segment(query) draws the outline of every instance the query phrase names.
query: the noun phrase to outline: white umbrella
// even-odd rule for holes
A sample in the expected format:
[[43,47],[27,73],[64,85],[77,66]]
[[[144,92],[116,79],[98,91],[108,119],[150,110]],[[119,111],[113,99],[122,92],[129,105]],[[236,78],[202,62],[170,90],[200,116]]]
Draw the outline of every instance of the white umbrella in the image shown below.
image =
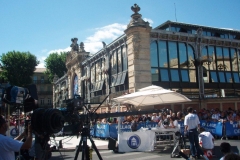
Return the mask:
[[134,93],[118,97],[117,98],[113,98],[113,101],[118,102],[116,103],[126,104],[126,103],[134,105],[136,107],[147,106],[160,104],[173,103],[179,103],[183,102],[192,101],[186,97],[185,96],[174,91],[164,89],[164,88],[157,86],[153,85],[148,87],[143,88],[138,91]]

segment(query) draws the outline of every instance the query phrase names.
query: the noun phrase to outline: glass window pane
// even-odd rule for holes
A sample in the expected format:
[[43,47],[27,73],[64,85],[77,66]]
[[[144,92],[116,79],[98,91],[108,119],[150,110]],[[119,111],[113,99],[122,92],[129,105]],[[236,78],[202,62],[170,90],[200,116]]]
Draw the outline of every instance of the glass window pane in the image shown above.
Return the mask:
[[188,70],[181,70],[182,83],[183,82],[189,82],[189,77]]
[[159,73],[158,75],[159,72],[157,68],[151,68],[152,81],[159,81]]
[[162,67],[167,68],[168,66],[167,52],[167,48],[166,41],[158,41],[159,55],[159,66]]
[[230,68],[229,61],[230,63],[230,58],[229,49],[225,47],[224,46],[223,51],[224,63],[224,67],[225,71],[230,71],[231,69]]
[[232,77],[231,72],[227,72],[225,73],[226,75],[226,79],[228,83],[233,83],[233,81]]
[[196,82],[196,71],[194,70],[189,70],[190,83],[191,82]]
[[122,76],[122,73],[120,73],[117,75],[117,79],[115,83],[115,86],[120,85]]
[[189,68],[193,69],[194,67],[195,69],[194,62],[195,58],[194,54],[193,49],[189,44],[188,47],[188,64]]
[[123,65],[123,71],[126,71],[128,67],[127,64],[128,60],[127,55],[127,50],[125,46],[122,48],[122,49],[123,63],[122,61]]
[[111,78],[111,86],[115,86],[116,78],[117,80],[117,75],[113,75]]
[[223,71],[224,69],[223,61],[223,57],[222,48],[220,47],[216,47],[216,54],[217,68],[219,71]]
[[150,45],[151,49],[150,47],[151,61],[151,66],[154,67],[158,67],[158,61],[157,50],[157,46],[156,42],[151,43],[151,47]]
[[180,67],[183,68],[187,68],[188,66],[187,55],[186,44],[184,43],[179,43],[179,55]]
[[210,72],[210,76],[211,76],[210,82],[211,82],[213,83],[218,82],[218,80],[216,72]]
[[104,81],[100,81],[99,83],[98,90],[102,90],[103,84]]
[[111,69],[112,73],[112,74],[116,74],[117,72],[117,59],[116,54],[117,56],[116,52],[113,52],[111,59],[111,65],[112,69],[111,67],[112,71]]
[[93,64],[91,68],[91,82],[95,82],[95,74],[96,76],[95,71],[95,64]]
[[121,84],[124,84],[127,72],[123,72],[123,74],[121,80]]
[[160,73],[161,81],[169,81],[169,77],[168,70],[166,69],[160,69]]
[[239,83],[239,77],[238,73],[233,73],[234,81],[235,83]]
[[119,48],[118,51],[118,73],[121,72],[122,72],[122,59],[121,48]]
[[208,46],[208,52],[209,58],[212,58],[212,62],[211,63],[209,66],[209,70],[216,70],[216,60],[214,55],[215,51],[214,53],[214,47],[212,46]]
[[231,58],[231,62],[230,62],[232,67],[232,71],[238,71],[238,58],[237,54],[236,49],[231,48],[230,50]]
[[178,82],[179,82],[179,77],[178,70],[172,70],[174,69],[170,70],[171,77],[171,81]]
[[171,27],[171,31],[175,32],[176,30],[176,28],[175,27]]
[[218,72],[219,77],[219,81],[222,83],[226,82],[225,79],[224,72]]
[[169,42],[168,44],[169,58],[169,62],[170,66],[168,67],[173,68],[178,68],[178,60],[177,47],[177,43],[175,42]]
[[208,71],[208,64],[209,66],[208,61],[209,57],[208,56],[207,49],[205,46],[202,50],[202,61],[203,59],[205,63],[203,63],[203,65]]

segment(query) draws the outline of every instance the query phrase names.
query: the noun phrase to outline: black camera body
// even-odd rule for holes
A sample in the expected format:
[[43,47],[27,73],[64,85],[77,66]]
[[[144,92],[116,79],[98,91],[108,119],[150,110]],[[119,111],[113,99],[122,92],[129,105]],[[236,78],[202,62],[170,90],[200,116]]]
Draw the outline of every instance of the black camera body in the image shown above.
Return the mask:
[[39,107],[38,106],[36,102],[37,102],[38,98],[37,94],[37,90],[36,85],[32,84],[33,85],[28,85],[25,87],[21,87],[10,85],[3,87],[1,95],[2,101],[8,104],[13,105],[18,109],[24,109],[23,112],[29,112],[34,110]]

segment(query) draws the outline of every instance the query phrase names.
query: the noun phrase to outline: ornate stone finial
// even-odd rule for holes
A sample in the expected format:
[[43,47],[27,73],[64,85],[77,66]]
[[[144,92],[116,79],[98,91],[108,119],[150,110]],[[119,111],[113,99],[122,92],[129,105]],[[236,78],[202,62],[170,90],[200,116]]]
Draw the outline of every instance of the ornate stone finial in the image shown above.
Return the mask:
[[106,43],[103,41],[102,40],[103,48],[106,48]]
[[131,7],[131,10],[136,14],[140,11],[140,7],[136,4],[133,4],[135,5]]
[[140,8],[137,4],[133,4],[135,5],[131,7],[131,10],[135,13],[131,15],[133,16],[131,16],[132,18],[130,22],[127,27],[128,28],[135,26],[139,26],[147,28],[150,28],[149,23],[150,22],[145,22],[141,17],[143,16],[137,12],[141,11],[140,10]]
[[80,52],[85,52],[84,45],[84,43],[82,41],[80,44]]
[[71,39],[72,43],[70,46],[72,49],[72,51],[79,51],[79,48],[77,43],[78,39],[79,38],[73,38]]

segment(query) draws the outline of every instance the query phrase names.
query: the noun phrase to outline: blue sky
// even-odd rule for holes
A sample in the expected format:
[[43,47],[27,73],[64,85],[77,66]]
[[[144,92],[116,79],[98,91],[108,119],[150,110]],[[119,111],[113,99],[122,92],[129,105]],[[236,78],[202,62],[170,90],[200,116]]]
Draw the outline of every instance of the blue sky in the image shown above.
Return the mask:
[[[36,56],[41,63],[38,67],[44,67],[44,59],[52,52],[66,51],[70,50],[71,38],[78,37],[78,43],[84,42],[85,46],[85,50],[91,53],[95,53],[102,48],[102,41],[109,43],[124,33],[126,26],[129,22],[133,13],[130,8],[135,2],[139,5],[141,9],[139,13],[142,14],[142,18],[149,22],[153,28],[169,20],[187,23],[196,24],[214,27],[229,28],[240,30],[240,8],[240,0],[152,0],[84,0],[33,0],[0,0],[0,54],[15,50],[23,52],[28,51]],[[175,11],[174,2],[176,7],[176,18]]]

